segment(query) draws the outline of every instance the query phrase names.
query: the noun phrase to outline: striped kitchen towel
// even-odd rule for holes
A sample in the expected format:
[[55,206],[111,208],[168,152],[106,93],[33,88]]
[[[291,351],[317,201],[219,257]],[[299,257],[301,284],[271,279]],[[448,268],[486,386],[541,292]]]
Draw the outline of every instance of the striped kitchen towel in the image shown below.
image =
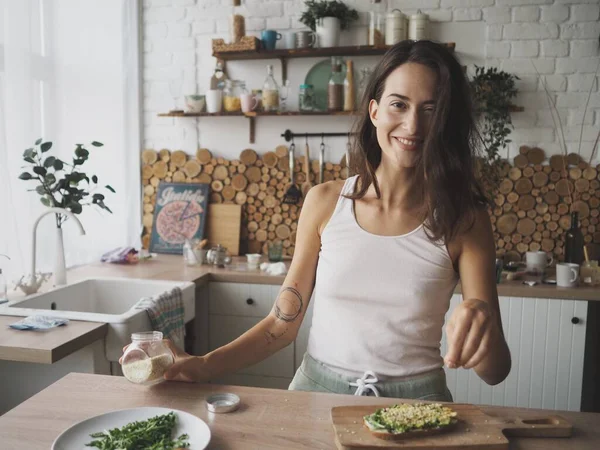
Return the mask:
[[146,297],[141,299],[135,306],[136,309],[144,309],[147,311],[151,324],[153,330],[162,332],[164,338],[170,339],[176,346],[182,350],[184,349],[184,334],[185,330],[184,321],[184,308],[181,289],[178,287],[154,297]]

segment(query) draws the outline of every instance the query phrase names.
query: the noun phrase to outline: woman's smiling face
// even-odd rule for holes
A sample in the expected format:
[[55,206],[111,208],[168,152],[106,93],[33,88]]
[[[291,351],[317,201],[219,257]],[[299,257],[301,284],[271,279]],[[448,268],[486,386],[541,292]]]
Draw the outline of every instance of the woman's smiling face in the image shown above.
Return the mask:
[[374,100],[370,101],[369,109],[371,120],[377,131],[377,138],[382,151],[382,162],[386,160],[391,165],[401,168],[410,168],[416,165],[418,152],[422,151],[425,138],[430,128],[435,106],[435,96],[437,85],[437,76],[433,70],[421,64],[415,63],[406,63],[393,70],[386,80],[384,91],[379,102]]

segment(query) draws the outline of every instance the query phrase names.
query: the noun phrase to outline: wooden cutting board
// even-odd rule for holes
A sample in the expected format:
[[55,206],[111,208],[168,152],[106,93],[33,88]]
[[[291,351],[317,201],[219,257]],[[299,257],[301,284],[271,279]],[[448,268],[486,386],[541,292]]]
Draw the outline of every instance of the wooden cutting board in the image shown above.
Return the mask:
[[[476,406],[468,404],[454,404],[448,405],[458,413],[459,422],[455,428],[445,433],[431,436],[410,437],[397,441],[389,441],[374,437],[363,424],[363,417],[388,404],[382,405],[345,406],[332,408],[331,414],[337,445],[340,450],[361,449],[400,448],[406,450],[417,450],[433,448],[447,450],[471,449],[498,450],[509,450],[509,442],[506,436],[523,437],[567,437],[571,435],[572,427],[566,420],[559,416],[552,415],[533,419],[522,420],[518,418],[510,419],[488,416]],[[564,446],[569,446],[567,441]]]
[[240,243],[240,233],[242,209],[241,205],[233,204],[210,204],[208,210],[206,228],[206,235],[209,242],[207,248],[220,244],[228,249],[230,255],[235,256],[239,255]]

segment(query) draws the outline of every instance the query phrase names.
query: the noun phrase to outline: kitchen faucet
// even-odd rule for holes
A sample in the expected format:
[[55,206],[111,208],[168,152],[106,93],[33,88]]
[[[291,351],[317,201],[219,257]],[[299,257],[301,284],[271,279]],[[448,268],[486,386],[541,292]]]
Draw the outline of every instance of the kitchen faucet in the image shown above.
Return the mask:
[[[57,214],[64,214],[73,219],[78,226],[81,235],[85,235],[85,231],[79,219],[70,211],[62,208],[52,207],[54,208],[49,208],[40,215],[34,223],[33,228],[32,254],[31,275],[33,282],[36,278],[36,232],[38,224],[42,218],[48,214],[54,213]],[[66,268],[62,235],[62,231],[57,234],[57,251],[54,272],[54,281],[56,286],[66,284]]]

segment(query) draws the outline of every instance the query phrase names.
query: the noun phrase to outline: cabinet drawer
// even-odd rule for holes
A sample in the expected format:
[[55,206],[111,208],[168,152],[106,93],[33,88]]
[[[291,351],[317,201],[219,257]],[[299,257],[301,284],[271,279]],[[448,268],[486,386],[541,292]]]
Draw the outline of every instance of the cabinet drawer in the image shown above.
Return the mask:
[[239,283],[211,282],[209,288],[209,314],[252,317],[265,318],[270,312],[280,288],[280,286],[272,285],[259,285]]
[[[210,349],[213,350],[229,343],[257,324],[261,319],[246,317],[218,315],[209,315],[209,341]],[[275,377],[286,377],[291,378],[294,374],[294,345],[289,345],[265,360],[253,366],[247,368],[240,371],[240,373],[258,375],[265,375]]]

